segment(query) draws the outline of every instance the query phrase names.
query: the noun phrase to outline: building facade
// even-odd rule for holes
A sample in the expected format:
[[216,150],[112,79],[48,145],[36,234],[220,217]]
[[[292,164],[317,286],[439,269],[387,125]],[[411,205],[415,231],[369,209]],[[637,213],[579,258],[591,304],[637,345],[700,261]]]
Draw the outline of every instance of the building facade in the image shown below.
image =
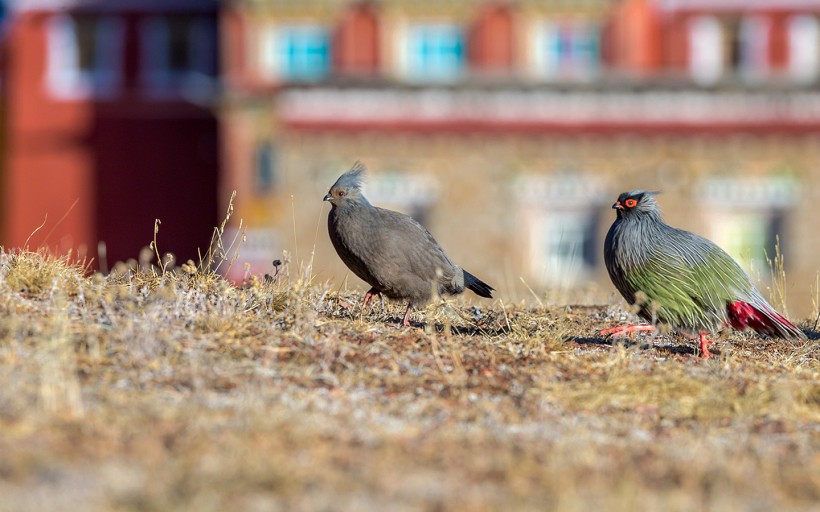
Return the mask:
[[113,262],[134,258],[153,240],[154,220],[160,218],[159,249],[187,258],[196,258],[198,248],[207,247],[217,217],[216,202],[219,161],[219,124],[213,108],[218,75],[218,12],[216,2],[197,0],[154,1],[150,0],[23,0],[9,3],[3,49],[4,122],[2,240],[5,247],[50,247],[63,254],[69,249],[105,268]]
[[797,315],[809,315],[818,268],[818,217],[813,208],[820,191],[820,0],[301,0],[21,0],[8,3],[3,60],[4,118],[2,242],[6,247],[47,245],[62,252],[72,248],[104,265],[134,257],[153,239],[154,219],[160,218],[159,247],[187,260],[204,251],[233,191],[237,192],[228,240],[242,230],[245,236],[229,277],[239,281],[247,274],[267,272],[285,249],[297,263],[311,260],[318,279],[358,285],[333,252],[325,228],[327,206],[320,200],[338,175],[360,159],[370,170],[366,193],[374,203],[409,213],[426,225],[456,261],[495,286],[506,300],[531,297],[530,290],[559,302],[616,300],[603,267],[602,242],[614,215],[609,207],[621,191],[638,188],[662,190],[661,203],[668,221],[712,238],[736,257],[766,291],[770,278],[767,261],[778,238],[785,257],[790,303]]
[[366,192],[373,203],[411,213],[429,228],[455,260],[500,289],[502,297],[527,297],[530,289],[558,300],[607,300],[615,297],[602,265],[602,240],[614,216],[609,208],[620,191],[639,188],[663,191],[660,200],[668,221],[710,237],[736,257],[766,291],[770,278],[767,257],[772,257],[777,237],[785,256],[789,295],[798,314],[809,314],[820,246],[815,235],[820,220],[811,205],[818,200],[820,141],[818,1],[654,0],[514,1],[360,1],[230,2],[221,13],[226,92],[222,109],[225,190],[238,190],[237,215],[247,222],[246,262],[252,271],[265,271],[284,248],[305,262],[315,250],[313,272],[321,279],[357,283],[337,258],[327,238],[322,196],[340,173],[360,159],[371,169]]

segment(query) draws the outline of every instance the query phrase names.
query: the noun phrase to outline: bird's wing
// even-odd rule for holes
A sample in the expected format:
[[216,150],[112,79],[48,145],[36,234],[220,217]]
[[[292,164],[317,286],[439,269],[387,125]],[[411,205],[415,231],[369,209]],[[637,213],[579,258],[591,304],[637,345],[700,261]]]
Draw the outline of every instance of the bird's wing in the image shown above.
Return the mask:
[[[380,208],[372,208],[373,221],[371,227],[371,246],[382,264],[378,267],[384,270],[383,274],[374,268],[374,275],[380,279],[391,279],[394,275],[410,274],[426,281],[450,282],[455,274],[455,266],[438,243],[426,228],[410,217],[401,213]],[[436,269],[441,270],[442,276],[437,280]]]
[[670,229],[655,246],[643,264],[633,269],[625,278],[626,284],[638,295],[636,304],[644,298],[641,314],[648,319],[654,319],[686,329],[718,328],[727,321],[727,304],[753,288],[749,279],[736,262],[724,251],[710,241],[697,235],[679,229]]

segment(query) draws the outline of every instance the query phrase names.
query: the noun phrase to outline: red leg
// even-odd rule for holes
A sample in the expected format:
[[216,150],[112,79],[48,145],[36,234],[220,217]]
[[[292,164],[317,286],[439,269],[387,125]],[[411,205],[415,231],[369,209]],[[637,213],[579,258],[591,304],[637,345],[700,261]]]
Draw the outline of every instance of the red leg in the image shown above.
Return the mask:
[[699,337],[700,341],[701,356],[704,360],[712,357],[712,356],[707,347],[711,340],[707,339],[707,332],[701,332]]
[[372,299],[373,297],[377,295],[381,298],[381,292],[380,292],[374,288],[372,288],[365,293],[364,300],[362,307],[363,312],[364,310]]
[[410,312],[412,308],[411,302],[410,304],[409,302],[402,322],[398,327],[400,328],[403,327],[408,327],[410,326],[409,319]]
[[629,325],[614,327],[600,331],[599,334],[606,336],[610,335],[615,337],[627,335],[631,336],[634,332],[651,331],[656,329],[653,325],[643,324],[637,324],[635,325]]

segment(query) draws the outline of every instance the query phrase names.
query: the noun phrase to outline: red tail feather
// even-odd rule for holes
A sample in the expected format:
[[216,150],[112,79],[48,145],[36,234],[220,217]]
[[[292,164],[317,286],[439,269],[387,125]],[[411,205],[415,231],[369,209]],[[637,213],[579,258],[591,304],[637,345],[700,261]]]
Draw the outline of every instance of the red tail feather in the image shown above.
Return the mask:
[[742,330],[748,327],[759,333],[773,336],[784,337],[803,337],[803,332],[793,324],[773,310],[767,308],[763,311],[747,303],[739,301],[728,304],[729,322],[735,329]]

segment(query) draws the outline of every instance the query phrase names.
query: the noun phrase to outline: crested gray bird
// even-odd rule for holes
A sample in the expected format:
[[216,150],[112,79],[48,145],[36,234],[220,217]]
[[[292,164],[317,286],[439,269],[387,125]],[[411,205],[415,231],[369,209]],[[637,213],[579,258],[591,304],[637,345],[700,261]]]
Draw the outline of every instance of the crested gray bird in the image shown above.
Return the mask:
[[[690,232],[669,226],[662,218],[653,192],[637,190],[621,194],[612,208],[616,209],[616,218],[606,237],[604,250],[605,262],[611,280],[628,303],[639,307],[638,315],[646,321],[667,325],[680,332],[699,335],[702,358],[710,357],[707,334],[729,326],[739,330],[750,328],[759,333],[782,338],[807,338],[801,330],[775,311],[762,296],[742,269],[728,254],[711,241]],[[617,335],[654,329],[654,325],[627,325],[600,331],[605,335]]]
[[340,176],[323,199],[332,204],[328,219],[328,229],[331,241],[340,258],[352,272],[371,286],[364,298],[363,309],[373,296],[382,294],[391,299],[409,301],[401,325],[408,326],[411,308],[427,304],[436,292],[439,296],[461,294],[466,287],[482,297],[492,298],[493,288],[452,262],[427,229],[407,215],[371,205],[360,190],[366,168],[358,161],[351,169]]

